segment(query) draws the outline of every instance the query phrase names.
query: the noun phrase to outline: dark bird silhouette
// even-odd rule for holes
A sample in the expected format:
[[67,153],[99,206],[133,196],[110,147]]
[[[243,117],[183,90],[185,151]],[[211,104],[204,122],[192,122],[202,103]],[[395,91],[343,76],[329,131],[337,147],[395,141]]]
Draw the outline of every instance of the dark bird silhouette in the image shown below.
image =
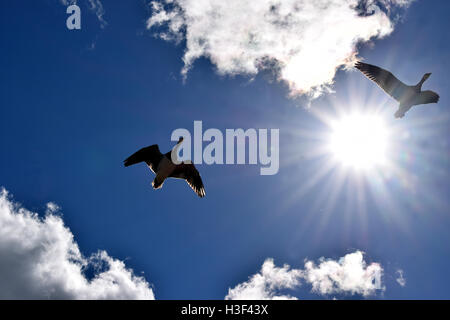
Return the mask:
[[[185,180],[194,191],[201,198],[205,196],[205,191],[203,183],[199,173],[195,167],[194,164],[181,162],[180,164],[174,164],[172,157],[172,151],[166,152],[168,153],[162,155],[157,144],[143,148],[127,158],[124,162],[125,167],[144,162],[147,164],[151,171],[155,173],[156,176],[152,183],[153,189],[160,189],[167,178],[176,178]],[[183,140],[181,137],[174,149],[175,150]]]
[[417,85],[409,86],[399,80],[390,72],[376,66],[360,62],[357,62],[354,66],[358,69],[368,78],[374,82],[393,98],[399,102],[399,108],[395,114],[396,119],[404,117],[405,113],[414,106],[423,104],[436,103],[439,101],[439,95],[432,91],[422,91],[422,84],[430,77],[431,73],[426,73]]

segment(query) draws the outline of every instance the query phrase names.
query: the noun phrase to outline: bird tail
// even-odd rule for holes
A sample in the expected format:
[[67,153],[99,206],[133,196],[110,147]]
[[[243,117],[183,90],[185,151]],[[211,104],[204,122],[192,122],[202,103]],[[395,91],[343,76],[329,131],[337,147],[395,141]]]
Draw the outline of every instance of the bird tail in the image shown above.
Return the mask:
[[405,112],[404,111],[399,109],[395,114],[395,118],[403,118],[405,116]]
[[165,181],[159,182],[156,177],[155,178],[152,182],[152,185],[153,189],[160,189],[162,186],[164,182]]

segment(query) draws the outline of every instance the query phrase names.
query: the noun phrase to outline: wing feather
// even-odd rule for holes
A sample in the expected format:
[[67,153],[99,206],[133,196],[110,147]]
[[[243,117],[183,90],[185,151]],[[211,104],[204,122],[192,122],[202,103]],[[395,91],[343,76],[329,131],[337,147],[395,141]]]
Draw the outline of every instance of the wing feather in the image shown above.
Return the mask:
[[355,67],[359,70],[369,79],[373,81],[388,94],[395,99],[400,102],[402,98],[409,89],[409,87],[399,80],[390,72],[376,66],[360,62],[355,63]]
[[124,165],[127,167],[141,162],[146,162],[154,172],[155,172],[158,165],[163,155],[161,153],[157,144],[151,146],[143,148],[133,154],[124,161]]
[[176,165],[176,167],[169,177],[184,179],[197,195],[201,198],[205,196],[205,189],[200,175],[198,171],[193,164],[183,164]]

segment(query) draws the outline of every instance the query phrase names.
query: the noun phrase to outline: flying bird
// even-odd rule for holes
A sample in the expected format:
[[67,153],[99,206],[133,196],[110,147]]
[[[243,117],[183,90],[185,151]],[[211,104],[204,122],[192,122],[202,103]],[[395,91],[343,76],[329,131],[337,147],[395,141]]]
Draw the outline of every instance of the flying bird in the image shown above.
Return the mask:
[[406,112],[410,110],[413,106],[422,104],[437,103],[439,100],[439,95],[431,90],[422,91],[422,84],[430,77],[431,73],[425,73],[418,85],[408,86],[399,80],[390,72],[376,66],[360,62],[356,62],[355,67],[358,69],[368,78],[374,82],[393,98],[399,102],[399,107],[395,114],[395,118],[403,118]]
[[[205,196],[205,191],[203,183],[199,173],[193,163],[186,163],[182,162],[178,164],[174,163],[172,156],[172,151],[166,152],[168,153],[162,155],[157,144],[141,149],[127,158],[124,162],[125,167],[140,163],[145,162],[152,172],[156,173],[156,176],[152,183],[153,189],[160,189],[167,178],[176,178],[185,180],[194,191],[201,198]],[[181,137],[173,150],[177,148],[183,140]]]

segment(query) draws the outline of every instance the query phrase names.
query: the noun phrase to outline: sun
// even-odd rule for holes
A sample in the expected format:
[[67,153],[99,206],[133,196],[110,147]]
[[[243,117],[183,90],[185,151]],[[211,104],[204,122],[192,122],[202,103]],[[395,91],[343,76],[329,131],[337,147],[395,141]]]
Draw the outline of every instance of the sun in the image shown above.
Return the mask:
[[331,130],[329,140],[329,151],[337,161],[343,165],[357,170],[368,169],[384,165],[386,161],[389,137],[387,128],[380,116],[372,114],[363,114],[356,113],[345,115],[340,118],[330,122]]

